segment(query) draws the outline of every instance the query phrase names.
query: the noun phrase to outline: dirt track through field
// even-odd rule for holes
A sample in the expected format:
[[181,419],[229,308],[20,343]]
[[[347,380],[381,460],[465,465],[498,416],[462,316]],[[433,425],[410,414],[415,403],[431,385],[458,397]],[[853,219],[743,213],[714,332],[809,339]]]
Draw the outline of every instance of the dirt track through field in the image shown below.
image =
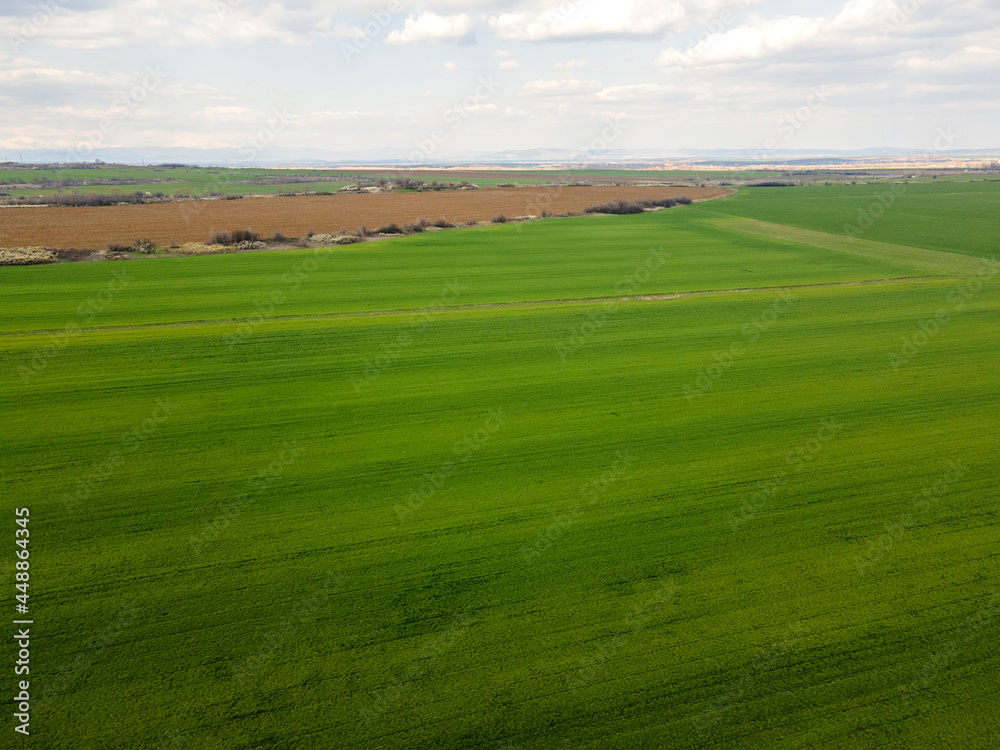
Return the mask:
[[[601,304],[612,302],[654,302],[669,301],[691,297],[789,291],[796,290],[862,286],[941,280],[944,276],[921,276],[839,282],[827,282],[787,286],[680,292],[668,294],[613,297],[579,298],[482,303],[433,307],[274,316],[266,318],[266,322],[306,321],[396,315],[409,315],[426,312],[441,313],[474,310]],[[230,325],[244,322],[244,319],[218,319],[108,326],[76,329],[78,333],[120,331],[199,326]],[[0,338],[62,333],[61,329],[38,329],[32,330],[0,332]]]
[[362,225],[374,230],[391,223],[404,224],[423,218],[433,222],[441,218],[453,223],[489,220],[501,213],[510,218],[549,212],[555,214],[580,212],[588,207],[616,199],[664,198],[685,195],[697,201],[720,197],[733,192],[722,188],[610,186],[572,187],[548,186],[437,192],[253,198],[102,207],[41,207],[0,209],[0,248],[40,246],[52,249],[104,249],[108,242],[130,243],[143,236],[164,247],[172,242],[205,242],[214,231],[250,228],[268,237],[279,230],[292,237],[301,237],[310,230],[320,233],[354,232]]

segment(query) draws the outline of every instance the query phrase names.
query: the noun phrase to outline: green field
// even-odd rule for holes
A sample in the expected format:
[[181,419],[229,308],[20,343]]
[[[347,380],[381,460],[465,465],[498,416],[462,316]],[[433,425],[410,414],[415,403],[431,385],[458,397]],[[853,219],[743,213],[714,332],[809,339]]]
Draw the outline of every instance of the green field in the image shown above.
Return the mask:
[[953,185],[912,186],[862,238],[843,237],[843,217],[871,200],[869,186],[752,189],[730,199],[636,216],[564,219],[409,237],[340,248],[0,269],[0,341],[2,464],[10,537],[0,555],[7,601],[14,595],[14,507],[30,508],[32,651],[32,748],[365,748],[987,748],[996,738],[1000,507],[1000,267],[988,260],[1000,190],[976,185],[961,201]]
[[[335,192],[348,184],[381,177],[376,173],[356,173],[351,170],[329,170],[146,166],[115,166],[87,168],[18,168],[0,169],[0,192],[10,196],[27,198],[65,193],[123,193],[147,192],[172,196],[228,195],[293,192]],[[492,187],[514,183],[520,185],[547,184],[560,175],[554,172],[544,172],[494,176],[487,170],[474,180],[479,187]],[[445,170],[436,179],[439,183],[457,186],[464,178],[450,177]],[[306,180],[302,182],[288,182],[287,178]],[[430,183],[436,178],[418,178]],[[26,188],[25,184],[40,186]]]
[[730,200],[713,203],[703,208],[711,213],[740,216],[829,233],[883,242],[951,252],[960,252],[986,258],[994,257],[1000,249],[1000,182],[957,182],[949,184],[906,183],[854,186],[845,185],[811,186],[807,189],[757,188],[744,191]]

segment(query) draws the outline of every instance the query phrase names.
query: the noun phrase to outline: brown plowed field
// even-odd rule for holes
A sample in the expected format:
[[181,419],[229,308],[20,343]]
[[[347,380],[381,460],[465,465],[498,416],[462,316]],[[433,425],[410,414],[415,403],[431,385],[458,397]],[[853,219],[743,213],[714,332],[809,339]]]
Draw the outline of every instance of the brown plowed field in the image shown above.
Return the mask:
[[696,201],[719,197],[732,192],[721,188],[675,187],[539,187],[495,188],[467,191],[258,198],[102,207],[41,207],[0,209],[0,247],[40,246],[55,249],[103,249],[108,242],[129,243],[143,236],[159,244],[207,241],[212,231],[250,228],[269,237],[279,229],[289,236],[302,236],[311,229],[318,233],[355,232],[362,224],[373,230],[391,223],[411,223],[423,217],[432,222],[442,217],[453,223],[490,220],[501,212],[509,218],[541,214],[543,210],[558,214],[583,211],[587,207],[617,199],[662,198],[686,195]]

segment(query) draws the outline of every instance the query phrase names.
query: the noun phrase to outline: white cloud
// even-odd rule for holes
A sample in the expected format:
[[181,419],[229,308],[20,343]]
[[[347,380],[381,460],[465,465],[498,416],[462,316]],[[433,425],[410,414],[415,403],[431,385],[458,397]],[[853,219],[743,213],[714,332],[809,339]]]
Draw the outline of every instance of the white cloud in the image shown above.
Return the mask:
[[406,19],[403,30],[394,30],[387,36],[386,41],[391,44],[430,43],[436,43],[466,39],[473,33],[477,24],[473,18],[464,13],[451,16],[441,16],[427,12],[416,16],[412,15]]
[[[426,0],[138,0],[44,0],[57,11],[12,45],[39,8],[38,0],[4,0],[0,13],[0,138],[7,142],[76,142],[96,118],[140,83],[147,64],[160,60],[170,75],[150,98],[121,121],[115,139],[147,144],[236,145],[265,121],[274,106],[309,113],[314,107],[343,106],[344,110],[295,115],[286,137],[300,144],[350,149],[408,144],[441,123],[441,80],[450,72],[454,84],[492,68],[494,77],[516,79],[476,119],[490,126],[471,125],[462,132],[463,147],[488,149],[576,141],[584,123],[597,122],[611,109],[632,121],[636,146],[706,146],[757,145],[821,83],[832,87],[831,105],[795,137],[827,145],[873,145],[888,132],[896,144],[923,143],[941,120],[958,123],[976,146],[995,146],[996,109],[1000,100],[1000,5],[997,0],[823,0],[817,3],[783,0]],[[478,33],[489,44],[484,51],[459,47],[427,58],[408,44],[467,41]],[[355,40],[366,55],[342,70],[337,49]],[[534,124],[528,130],[501,119],[508,109]],[[387,80],[385,70],[406,68],[412,75]],[[650,55],[648,45],[621,42],[666,39]],[[173,66],[178,54],[204,64]],[[340,41],[307,49],[324,38]],[[412,111],[398,118],[400,101]],[[91,50],[116,49],[113,54],[93,54]]]
[[260,115],[252,109],[241,106],[216,106],[212,107],[206,107],[201,110],[201,116],[207,120],[214,123],[244,123],[255,122],[262,119]]
[[607,87],[598,92],[597,97],[603,101],[627,102],[645,100],[661,102],[668,97],[675,97],[689,93],[691,89],[679,86],[649,83],[645,84],[633,84]]
[[996,10],[987,9],[984,0],[960,0],[948,5],[934,6],[925,0],[898,4],[893,0],[848,0],[838,12],[829,16],[768,18],[754,17],[736,27],[703,35],[685,47],[671,47],[663,50],[656,60],[657,65],[667,68],[690,68],[789,61],[799,64],[822,57],[833,71],[848,62],[896,55],[907,50],[914,52],[933,48],[939,40],[950,40],[952,45],[965,33],[974,31],[970,26],[960,30],[961,20],[951,19],[948,14],[954,12],[964,18],[970,15],[981,17],[981,27],[995,30],[1000,17]]
[[552,96],[592,94],[602,90],[603,86],[599,81],[574,80],[537,80],[526,83],[522,90],[522,94],[530,96]]
[[[567,0],[560,4],[547,2],[548,9],[535,11],[519,10],[490,16],[488,23],[492,31],[501,39],[538,42],[563,39],[650,37],[658,36],[684,23],[687,13],[681,1],[666,3],[650,0],[627,0],[617,3],[580,0]],[[739,0],[728,4],[743,4]]]
[[906,68],[921,73],[930,73],[954,75],[981,72],[993,75],[1000,66],[1000,48],[977,45],[971,45],[936,59],[925,56],[911,56],[902,63]]
[[666,67],[684,67],[755,61],[813,41],[820,33],[824,25],[823,19],[794,17],[774,20],[759,20],[722,33],[710,35],[701,42],[685,50],[670,48],[663,51],[656,61],[658,65]]

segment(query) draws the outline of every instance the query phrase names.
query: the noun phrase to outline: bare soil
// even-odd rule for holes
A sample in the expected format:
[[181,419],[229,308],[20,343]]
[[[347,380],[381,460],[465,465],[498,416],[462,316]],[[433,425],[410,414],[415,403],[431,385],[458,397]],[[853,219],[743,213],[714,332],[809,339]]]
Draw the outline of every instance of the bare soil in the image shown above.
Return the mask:
[[501,213],[510,219],[547,212],[558,215],[580,212],[593,205],[620,199],[664,198],[685,195],[696,201],[721,197],[733,191],[720,188],[645,186],[591,186],[577,187],[543,186],[426,193],[359,194],[320,196],[247,198],[238,200],[189,201],[159,204],[91,207],[6,208],[0,211],[0,247],[40,246],[52,249],[104,249],[108,242],[130,243],[143,236],[164,247],[172,243],[205,242],[214,231],[250,228],[268,237],[279,230],[291,237],[302,237],[309,231],[328,233],[354,233],[364,224],[370,231],[395,222],[400,225],[423,218],[433,222],[441,218],[456,224],[489,221]]

